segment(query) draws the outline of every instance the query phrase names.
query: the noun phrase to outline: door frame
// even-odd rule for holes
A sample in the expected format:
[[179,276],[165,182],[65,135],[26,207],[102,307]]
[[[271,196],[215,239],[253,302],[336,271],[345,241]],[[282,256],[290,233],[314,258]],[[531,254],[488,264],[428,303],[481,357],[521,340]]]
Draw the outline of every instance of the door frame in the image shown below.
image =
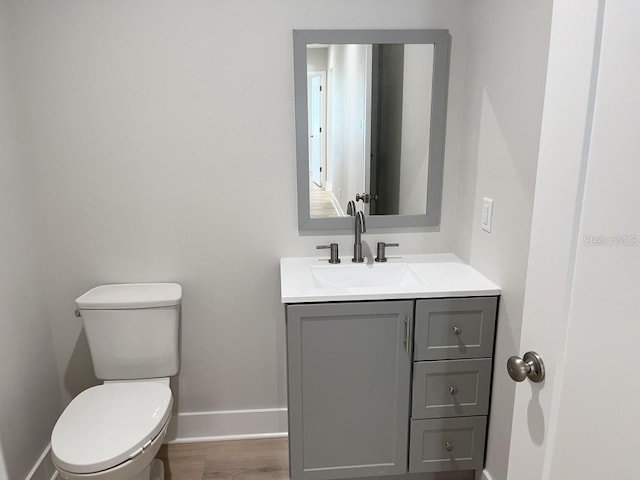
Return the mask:
[[[320,77],[320,84],[321,88],[320,99],[320,126],[321,130],[320,145],[320,153],[321,175],[320,174],[322,188],[327,188],[327,162],[326,153],[327,107],[327,71],[307,71],[307,92],[309,92],[312,77],[316,76]],[[307,124],[311,125],[310,119],[308,119]],[[311,109],[309,109],[309,116],[311,113]]]

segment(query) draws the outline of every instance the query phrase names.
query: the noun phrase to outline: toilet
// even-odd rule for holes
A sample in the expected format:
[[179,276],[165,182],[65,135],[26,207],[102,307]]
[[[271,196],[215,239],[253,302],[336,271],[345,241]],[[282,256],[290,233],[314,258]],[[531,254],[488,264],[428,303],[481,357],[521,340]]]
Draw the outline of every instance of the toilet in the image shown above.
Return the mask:
[[174,283],[107,284],[91,289],[76,300],[77,313],[82,317],[96,376],[104,384],[89,388],[74,398],[61,415],[53,429],[51,441],[52,460],[61,478],[68,480],[164,480],[164,467],[161,461],[154,458],[166,434],[172,411],[173,400],[168,378],[177,374],[179,367],[179,352],[178,343],[182,287]]

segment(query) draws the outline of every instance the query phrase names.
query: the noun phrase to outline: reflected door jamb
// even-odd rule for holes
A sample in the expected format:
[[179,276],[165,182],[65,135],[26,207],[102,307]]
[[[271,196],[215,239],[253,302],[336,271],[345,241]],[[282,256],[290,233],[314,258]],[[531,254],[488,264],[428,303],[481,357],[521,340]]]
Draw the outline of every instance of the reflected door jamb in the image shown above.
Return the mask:
[[[317,157],[317,160],[311,162],[312,166],[310,180],[320,187],[326,188],[326,112],[326,71],[308,71],[308,78],[309,106],[309,123],[311,132],[309,132],[309,154],[310,158]],[[317,141],[311,139],[316,137]]]

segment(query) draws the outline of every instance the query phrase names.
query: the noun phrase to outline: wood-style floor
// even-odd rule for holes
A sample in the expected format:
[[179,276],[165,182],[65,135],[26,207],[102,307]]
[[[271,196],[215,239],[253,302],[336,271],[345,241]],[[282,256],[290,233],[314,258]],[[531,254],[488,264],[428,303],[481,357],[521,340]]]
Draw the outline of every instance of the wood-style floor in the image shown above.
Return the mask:
[[340,215],[332,203],[332,193],[325,190],[317,186],[314,182],[310,182],[310,214],[311,218],[321,218],[336,217]]
[[271,438],[266,439],[241,440],[198,443],[163,445],[157,455],[165,464],[165,480],[289,480],[288,449],[288,438]]

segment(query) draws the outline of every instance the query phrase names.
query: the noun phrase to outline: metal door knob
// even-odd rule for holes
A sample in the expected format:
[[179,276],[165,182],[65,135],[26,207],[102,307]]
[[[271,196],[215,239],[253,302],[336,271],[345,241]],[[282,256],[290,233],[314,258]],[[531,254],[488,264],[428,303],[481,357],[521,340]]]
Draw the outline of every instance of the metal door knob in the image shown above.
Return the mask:
[[545,376],[545,369],[543,360],[537,352],[529,351],[531,352],[526,352],[522,358],[515,356],[510,357],[507,362],[507,369],[510,376],[515,382],[522,382],[528,377],[533,382],[541,382]]

